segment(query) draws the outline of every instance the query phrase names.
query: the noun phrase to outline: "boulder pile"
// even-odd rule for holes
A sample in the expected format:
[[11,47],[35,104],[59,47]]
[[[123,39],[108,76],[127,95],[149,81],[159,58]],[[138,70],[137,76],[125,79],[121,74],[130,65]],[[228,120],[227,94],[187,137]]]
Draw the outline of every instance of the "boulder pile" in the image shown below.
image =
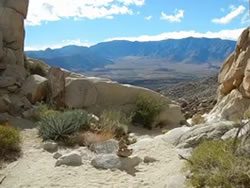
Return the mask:
[[219,81],[218,98],[218,102],[214,109],[210,113],[209,117],[213,119],[218,119],[237,120],[242,118],[248,109],[250,105],[250,27],[244,30],[239,39],[235,50],[227,59],[221,68],[218,80]]

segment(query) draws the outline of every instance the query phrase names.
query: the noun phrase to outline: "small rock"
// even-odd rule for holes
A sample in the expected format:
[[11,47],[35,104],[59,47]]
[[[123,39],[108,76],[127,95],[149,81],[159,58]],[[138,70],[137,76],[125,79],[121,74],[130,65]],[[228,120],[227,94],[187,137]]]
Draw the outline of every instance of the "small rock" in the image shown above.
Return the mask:
[[119,144],[118,141],[111,139],[112,140],[108,140],[104,142],[92,144],[90,147],[90,150],[98,154],[108,154],[115,153],[117,152],[119,148]]
[[28,110],[23,112],[22,115],[23,117],[27,119],[31,119],[31,118],[35,117],[35,113],[36,113],[34,109],[32,108]]
[[57,152],[53,155],[54,160],[55,159],[58,159],[63,155]]
[[43,145],[43,149],[51,153],[53,153],[57,151],[58,149],[58,144],[52,141],[46,141]]
[[132,158],[120,158],[121,164],[120,170],[126,171],[129,174],[133,176],[135,176],[135,173],[139,171],[134,167],[137,167],[142,161],[142,159],[138,157],[134,157]]
[[60,157],[57,161],[55,166],[67,165],[68,166],[80,166],[82,164],[82,160],[81,155],[77,152],[73,151],[75,152],[72,152],[68,154],[66,154]]
[[99,155],[92,160],[91,163],[95,168],[106,169],[120,169],[122,165],[121,164],[120,158],[117,155],[113,154],[106,154],[102,155]]
[[0,124],[3,124],[8,122],[9,120],[9,115],[6,113],[0,113]]
[[93,114],[90,115],[92,121],[97,122],[99,122],[100,119],[98,119],[100,118]]
[[91,152],[87,147],[79,147],[77,150],[77,152],[79,152],[83,160],[90,161],[88,160],[94,159],[92,158],[96,156],[95,153]]
[[143,161],[145,162],[143,163],[153,163],[157,161],[155,158],[147,156],[145,156]]
[[13,93],[17,91],[18,87],[17,85],[12,85],[14,86],[10,86],[7,88],[9,92]]
[[125,158],[130,156],[131,154],[132,156],[133,150],[134,149],[129,149],[126,147],[124,148],[120,148],[117,153],[118,156],[121,157]]
[[193,148],[187,148],[183,149],[178,149],[176,150],[178,155],[181,157],[183,157],[187,159],[190,158],[193,150]]
[[136,143],[137,141],[136,135],[134,133],[130,133],[128,137],[128,144],[130,145]]

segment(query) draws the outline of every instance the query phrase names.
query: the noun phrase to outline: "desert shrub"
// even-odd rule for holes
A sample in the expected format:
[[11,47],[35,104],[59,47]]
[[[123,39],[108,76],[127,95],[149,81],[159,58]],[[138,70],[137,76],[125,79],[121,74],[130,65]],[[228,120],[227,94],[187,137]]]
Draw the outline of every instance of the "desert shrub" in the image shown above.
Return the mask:
[[87,131],[85,132],[80,132],[76,133],[73,135],[68,137],[67,142],[66,140],[66,145],[69,146],[73,146],[77,145],[84,146],[90,146],[92,144],[103,142],[114,138],[116,136],[111,132],[95,132]]
[[205,123],[205,118],[200,114],[195,114],[192,118],[192,124],[195,125],[201,124]]
[[4,126],[0,125],[0,158],[3,160],[9,160],[14,155],[19,153],[20,151],[20,143],[21,139],[20,138],[19,131],[9,126]]
[[151,129],[155,120],[155,119],[159,114],[161,111],[163,107],[164,103],[163,101],[155,99],[155,98],[145,95],[139,95],[136,100],[136,105],[134,113],[132,118],[132,122],[138,124],[140,124],[147,128]]
[[32,75],[36,74],[42,76],[42,77],[46,77],[47,73],[46,74],[46,70],[43,65],[39,63],[35,63],[31,61],[25,61],[25,64],[24,65],[26,70]]
[[226,187],[230,188],[237,187],[249,187],[250,183],[250,159],[245,157],[239,156],[234,155],[232,147],[232,141],[205,141],[201,144],[196,148],[195,148],[193,152],[189,162],[187,164],[187,169],[191,171],[191,176],[189,177],[188,182],[190,184],[194,187]]
[[63,140],[67,139],[68,136],[75,133],[76,132],[81,130],[85,130],[89,128],[90,121],[90,117],[87,113],[86,111],[80,110],[73,110],[71,111],[67,111],[59,113],[56,113],[44,116],[42,118],[38,123],[39,131],[40,134],[44,140],[48,140],[49,139],[57,141],[58,140]]
[[109,111],[105,111],[101,114],[99,123],[98,124],[98,128],[100,131],[98,132],[102,132],[106,134],[109,133],[113,134],[116,137],[121,137],[127,134],[128,132],[128,127],[129,121],[124,113],[120,112],[121,111],[107,110]]
[[39,104],[36,109],[34,116],[35,121],[36,120],[40,120],[44,117],[46,117],[52,115],[52,116],[60,113],[59,111],[55,110],[51,107],[46,104]]

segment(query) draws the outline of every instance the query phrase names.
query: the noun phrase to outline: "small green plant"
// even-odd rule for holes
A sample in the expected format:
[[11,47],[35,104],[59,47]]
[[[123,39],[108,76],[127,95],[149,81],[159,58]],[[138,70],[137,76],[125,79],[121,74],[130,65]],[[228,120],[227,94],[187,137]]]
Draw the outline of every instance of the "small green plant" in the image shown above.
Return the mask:
[[43,104],[39,104],[37,108],[34,117],[35,115],[34,119],[36,120],[40,120],[44,117],[50,116],[51,115],[55,115],[60,113],[60,111],[57,111],[48,106],[49,105]]
[[136,100],[136,105],[133,117],[132,118],[132,122],[138,124],[140,124],[147,128],[151,129],[155,120],[155,119],[159,114],[161,111],[163,107],[164,103],[163,101],[155,99],[155,98],[145,95],[139,95]]
[[8,160],[14,155],[18,154],[20,151],[20,141],[21,141],[19,133],[20,132],[13,128],[12,128],[9,126],[4,126],[0,125],[0,159],[4,160]]
[[98,124],[98,128],[102,131],[100,132],[104,132],[108,133],[108,132],[112,133],[117,137],[121,137],[127,134],[128,132],[128,127],[129,121],[126,116],[126,115],[119,111],[115,111],[109,110],[110,111],[105,111],[101,114],[99,123]]
[[239,156],[234,155],[232,145],[232,141],[204,141],[193,151],[192,155],[187,164],[187,169],[190,170],[191,174],[190,178],[188,179],[188,183],[195,187],[201,188],[202,187],[226,187],[230,188],[239,187],[249,187],[250,183],[250,159],[245,157]]
[[78,131],[82,130],[89,129],[90,119],[91,119],[87,112],[82,110],[74,110],[70,111],[66,111],[61,113],[56,113],[44,116],[42,118],[38,123],[39,131],[40,134],[44,140],[48,140],[49,139],[57,141],[59,140],[63,141],[63,140],[67,139],[68,136],[73,134]]
[[40,120],[44,117],[52,115],[55,115],[61,113],[60,111],[55,110],[51,107],[46,104],[38,104],[35,110],[34,109],[34,113],[32,117],[35,121],[39,121]]

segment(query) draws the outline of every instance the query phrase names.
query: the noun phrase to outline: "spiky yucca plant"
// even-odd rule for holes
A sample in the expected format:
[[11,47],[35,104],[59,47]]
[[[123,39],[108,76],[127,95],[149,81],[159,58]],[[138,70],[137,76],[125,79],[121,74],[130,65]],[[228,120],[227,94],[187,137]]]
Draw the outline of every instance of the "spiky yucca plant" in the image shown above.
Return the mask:
[[82,110],[73,110],[71,111],[66,111],[61,113],[57,113],[53,115],[44,116],[38,123],[39,132],[41,137],[45,140],[50,140],[48,139],[55,140],[59,140],[64,139],[68,136],[82,129],[87,129],[89,128],[90,120],[91,119],[87,112]]

